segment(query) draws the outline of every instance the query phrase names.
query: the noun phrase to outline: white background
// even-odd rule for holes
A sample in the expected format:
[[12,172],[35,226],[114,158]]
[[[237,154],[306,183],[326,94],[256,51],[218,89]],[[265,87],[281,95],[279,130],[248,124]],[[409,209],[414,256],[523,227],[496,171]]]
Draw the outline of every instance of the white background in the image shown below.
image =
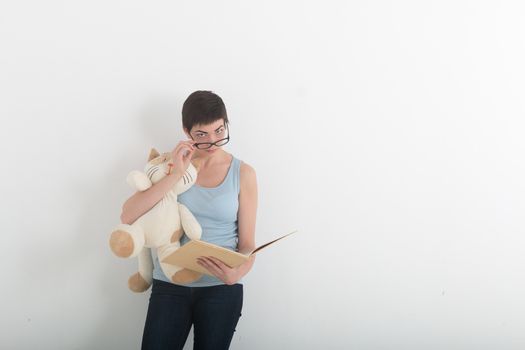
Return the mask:
[[0,347],[4,349],[139,349],[149,294],[134,294],[127,290],[127,277],[136,270],[136,260],[118,259],[108,249],[108,236],[118,221],[122,203],[132,192],[124,181],[129,170],[142,169],[151,146],[167,152],[183,137],[180,113],[184,99],[196,89],[213,90],[225,100],[231,122],[231,141],[226,150],[256,168],[259,186],[259,205],[256,238],[258,245],[295,228],[299,233],[260,253],[252,271],[245,278],[245,304],[231,349],[523,349],[525,345],[524,214],[525,6],[517,1],[447,1],[261,2],[119,1],[4,1],[0,6],[0,139],[3,159],[0,186],[1,210],[1,252]]

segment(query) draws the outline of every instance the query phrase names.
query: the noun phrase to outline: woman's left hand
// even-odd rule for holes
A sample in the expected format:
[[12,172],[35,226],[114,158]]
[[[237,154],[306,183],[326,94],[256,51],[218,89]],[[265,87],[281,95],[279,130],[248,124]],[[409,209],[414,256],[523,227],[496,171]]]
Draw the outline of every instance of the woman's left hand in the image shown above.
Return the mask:
[[207,257],[202,256],[196,259],[200,266],[202,266],[215,276],[221,280],[226,284],[231,285],[237,283],[240,278],[238,268],[232,268],[225,264],[220,260],[211,256]]

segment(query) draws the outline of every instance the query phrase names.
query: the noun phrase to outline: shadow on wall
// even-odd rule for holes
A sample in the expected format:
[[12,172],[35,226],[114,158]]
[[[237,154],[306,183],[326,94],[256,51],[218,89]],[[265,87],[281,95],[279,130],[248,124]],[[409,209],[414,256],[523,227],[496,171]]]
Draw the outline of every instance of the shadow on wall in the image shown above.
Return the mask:
[[[126,131],[140,128],[139,139],[128,141],[132,136],[105,140],[106,145],[115,145],[99,153],[100,140],[93,140],[92,153],[83,157],[89,157],[90,167],[85,167],[83,171],[73,172],[61,186],[60,191],[65,194],[60,199],[69,204],[68,221],[52,218],[62,230],[68,231],[61,239],[51,243],[48,235],[41,234],[39,239],[26,249],[26,253],[35,258],[19,267],[33,275],[35,270],[34,261],[39,261],[38,272],[33,282],[34,289],[44,292],[43,287],[52,290],[56,299],[64,301],[57,309],[57,317],[66,329],[70,323],[72,334],[81,334],[75,338],[75,349],[139,349],[140,345],[151,287],[147,292],[137,294],[130,291],[127,285],[128,277],[137,271],[137,258],[125,259],[116,257],[109,248],[110,233],[119,222],[122,203],[135,192],[128,187],[125,178],[131,170],[142,170],[147,161],[150,149],[154,147],[161,151],[171,151],[178,141],[185,138],[181,125],[181,108],[184,96],[170,98],[158,97],[146,101],[143,108],[123,123],[126,127],[121,128],[120,135],[125,135]],[[53,253],[44,248],[51,245]],[[191,333],[186,345],[191,344]],[[65,310],[61,315],[59,310]]]
[[[137,258],[127,259],[118,258],[110,251],[108,243],[109,236],[114,227],[121,221],[118,217],[104,218],[105,225],[98,225],[94,231],[97,239],[93,247],[95,251],[104,250],[103,255],[105,270],[100,272],[98,283],[93,287],[98,288],[104,302],[101,306],[106,311],[104,316],[93,330],[91,338],[86,340],[85,344],[90,348],[139,349],[141,341],[151,287],[145,293],[134,293],[129,290],[127,284],[128,277],[137,271]],[[85,203],[85,209],[94,208],[103,216],[117,206],[119,215],[121,206],[128,197],[116,198],[115,194],[111,194],[114,187],[122,183],[127,187],[125,180],[128,173],[133,170],[141,170],[146,163],[150,149],[154,147],[161,152],[171,151],[183,136],[181,125],[181,109],[180,96],[153,98],[146,102],[139,112],[137,118],[129,122],[140,124],[143,146],[143,153],[118,157],[110,173],[106,174],[111,181],[105,182],[103,187],[93,198],[91,203]],[[107,198],[104,208],[98,205],[99,198]],[[137,169],[129,164],[140,164]],[[133,189],[128,190],[129,195],[133,194]],[[132,161],[121,161],[125,159]]]

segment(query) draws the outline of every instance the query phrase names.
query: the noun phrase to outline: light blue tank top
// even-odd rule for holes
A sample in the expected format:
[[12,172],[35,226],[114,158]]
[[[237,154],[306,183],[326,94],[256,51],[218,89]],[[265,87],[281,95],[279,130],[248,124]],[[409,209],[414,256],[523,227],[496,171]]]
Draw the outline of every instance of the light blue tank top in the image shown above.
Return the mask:
[[[215,244],[236,251],[238,244],[238,224],[237,217],[239,204],[238,197],[240,189],[240,160],[232,156],[232,160],[226,176],[222,183],[218,186],[213,188],[203,187],[195,184],[186,191],[178,196],[179,203],[184,204],[191,212],[202,227],[202,233],[201,240]],[[215,277],[204,274],[201,279],[189,284],[184,284],[184,286],[195,287],[211,286],[224,284],[221,280]],[[154,263],[153,278],[164,281],[173,283],[163,272],[160,266],[158,258],[154,253]],[[190,240],[185,234],[181,239],[181,246]]]

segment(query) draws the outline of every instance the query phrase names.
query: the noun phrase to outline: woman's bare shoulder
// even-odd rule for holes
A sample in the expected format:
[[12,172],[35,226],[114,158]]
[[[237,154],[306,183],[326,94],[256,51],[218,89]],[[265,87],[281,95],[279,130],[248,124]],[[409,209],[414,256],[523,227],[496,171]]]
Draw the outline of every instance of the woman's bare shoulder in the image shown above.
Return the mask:
[[255,183],[256,179],[256,172],[254,168],[249,164],[243,161],[241,161],[240,168],[240,176],[241,186],[244,184],[248,184]]

